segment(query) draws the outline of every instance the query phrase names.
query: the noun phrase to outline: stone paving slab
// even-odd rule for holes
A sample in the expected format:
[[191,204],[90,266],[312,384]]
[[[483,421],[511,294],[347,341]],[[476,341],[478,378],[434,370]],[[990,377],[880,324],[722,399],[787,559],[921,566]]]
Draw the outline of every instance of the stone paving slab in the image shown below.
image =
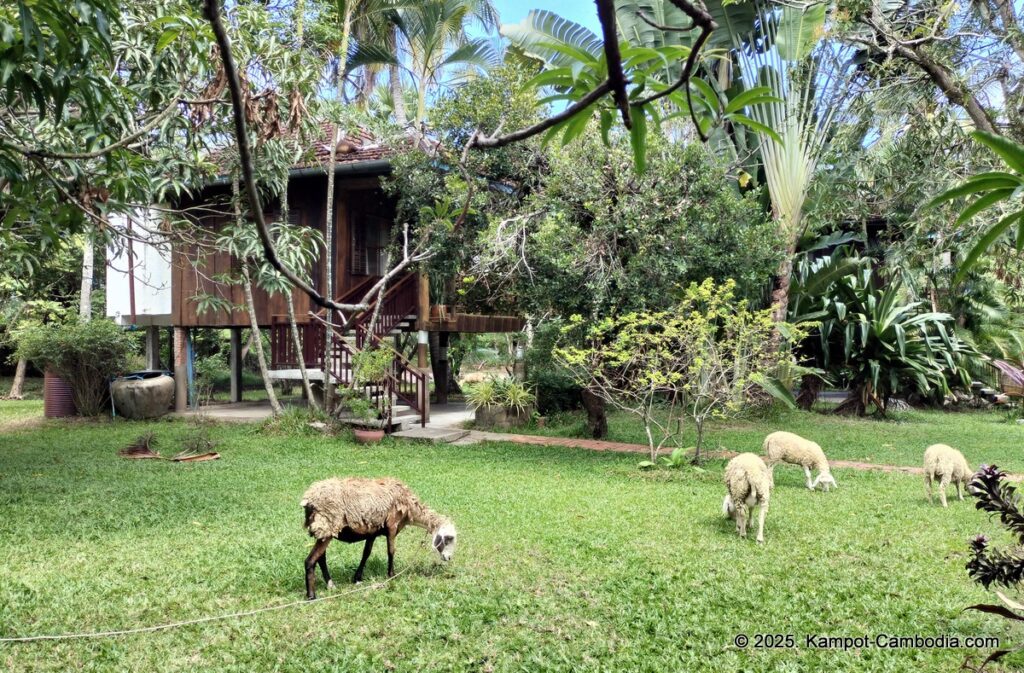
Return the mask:
[[400,432],[392,433],[391,437],[420,441],[426,441],[434,443],[452,443],[462,439],[470,434],[469,431],[455,428],[421,427],[417,426]]

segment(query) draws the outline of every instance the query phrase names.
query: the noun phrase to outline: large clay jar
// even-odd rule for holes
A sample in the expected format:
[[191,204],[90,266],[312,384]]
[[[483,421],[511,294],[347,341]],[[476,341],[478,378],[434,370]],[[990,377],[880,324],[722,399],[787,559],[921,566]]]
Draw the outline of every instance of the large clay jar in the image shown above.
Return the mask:
[[160,417],[167,413],[174,397],[175,389],[173,377],[163,374],[145,378],[127,377],[118,379],[112,384],[111,389],[115,414],[130,419],[146,419]]

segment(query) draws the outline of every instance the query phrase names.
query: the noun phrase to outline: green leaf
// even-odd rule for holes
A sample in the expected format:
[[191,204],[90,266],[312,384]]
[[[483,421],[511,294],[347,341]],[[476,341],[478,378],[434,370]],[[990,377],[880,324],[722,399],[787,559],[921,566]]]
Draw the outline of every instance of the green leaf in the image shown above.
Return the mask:
[[956,224],[963,224],[980,212],[988,208],[998,202],[1011,196],[1015,190],[1011,189],[1004,189],[990,192],[978,198],[963,210],[957,219]]
[[962,263],[960,269],[954,279],[954,284],[962,282],[970,270],[974,267],[981,255],[985,253],[991,245],[1017,221],[1024,217],[1024,211],[1016,211],[1001,220],[989,230],[987,234],[981,238]]
[[797,409],[796,401],[790,390],[776,378],[763,375],[754,374],[751,379],[773,397],[781,402],[790,409]]
[[1024,147],[1013,142],[1004,137],[995,135],[981,131],[975,131],[970,134],[975,140],[988,147],[1002,158],[1007,165],[1019,174],[1024,175]]
[[157,52],[161,52],[175,40],[179,35],[181,31],[180,28],[169,28],[162,33],[156,44],[155,49]]
[[737,122],[771,138],[782,147],[784,144],[782,138],[777,132],[766,125],[756,121],[744,114],[734,113],[727,116],[732,121]]
[[636,172],[641,175],[646,171],[647,129],[647,123],[645,111],[643,106],[631,106],[632,127],[630,131],[630,139],[633,152],[634,162]]
[[775,102],[780,102],[783,100],[771,94],[772,88],[765,86],[758,86],[744,91],[731,99],[726,106],[724,110],[726,114],[742,111],[745,107],[753,105]]
[[1014,189],[1022,184],[1022,180],[1013,174],[997,172],[977,176],[958,186],[946,191],[932,199],[926,206],[930,208],[954,199],[985,191],[1005,189]]

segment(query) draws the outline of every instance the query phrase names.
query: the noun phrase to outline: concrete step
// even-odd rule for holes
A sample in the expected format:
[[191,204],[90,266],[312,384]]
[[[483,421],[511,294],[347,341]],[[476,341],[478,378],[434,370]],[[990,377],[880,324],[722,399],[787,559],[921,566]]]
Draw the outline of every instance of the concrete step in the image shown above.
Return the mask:
[[400,432],[392,433],[392,437],[395,437],[417,441],[421,441],[433,443],[453,443],[463,439],[469,434],[470,431],[456,428],[439,428],[421,427],[417,426]]

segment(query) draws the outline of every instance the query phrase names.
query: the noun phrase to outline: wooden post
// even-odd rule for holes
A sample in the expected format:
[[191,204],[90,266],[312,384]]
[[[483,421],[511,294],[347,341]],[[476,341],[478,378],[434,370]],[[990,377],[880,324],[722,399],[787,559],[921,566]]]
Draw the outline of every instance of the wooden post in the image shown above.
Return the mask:
[[435,391],[437,404],[443,405],[448,403],[448,387],[449,369],[448,356],[449,332],[439,332],[438,337],[439,365],[437,369],[437,377],[435,380]]
[[146,368],[152,370],[157,370],[161,369],[160,354],[160,328],[156,326],[150,326],[146,328],[145,346],[146,356]]
[[186,343],[187,339],[187,328],[181,327],[173,327],[173,351],[174,355],[173,370],[175,382],[175,412],[185,412],[188,407],[188,374],[187,360],[188,356]]
[[425,272],[420,271],[418,278],[418,286],[417,317],[416,326],[419,331],[417,346],[417,367],[424,372],[428,367],[428,357],[429,351],[427,330],[430,310],[429,293],[429,278]]
[[230,402],[241,402],[243,398],[242,379],[242,340],[241,335],[242,331],[242,327],[230,327],[230,354],[229,358],[230,378]]

